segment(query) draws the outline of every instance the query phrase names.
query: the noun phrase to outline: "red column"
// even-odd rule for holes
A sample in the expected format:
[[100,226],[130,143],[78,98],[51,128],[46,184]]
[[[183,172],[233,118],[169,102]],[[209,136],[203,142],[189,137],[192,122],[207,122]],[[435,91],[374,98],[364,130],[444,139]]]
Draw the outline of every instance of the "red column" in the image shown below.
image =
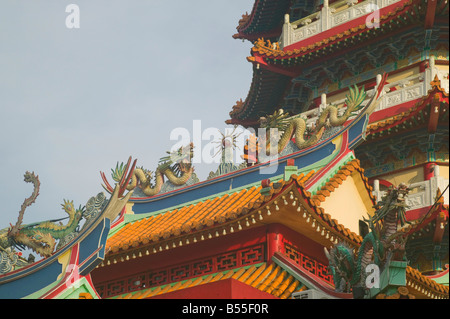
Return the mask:
[[424,180],[430,180],[434,175],[435,163],[431,162],[429,163],[425,163],[424,166]]
[[281,247],[281,235],[279,231],[279,226],[278,228],[276,224],[273,224],[268,227],[267,232],[267,261],[270,265],[271,259],[275,252],[280,251]]

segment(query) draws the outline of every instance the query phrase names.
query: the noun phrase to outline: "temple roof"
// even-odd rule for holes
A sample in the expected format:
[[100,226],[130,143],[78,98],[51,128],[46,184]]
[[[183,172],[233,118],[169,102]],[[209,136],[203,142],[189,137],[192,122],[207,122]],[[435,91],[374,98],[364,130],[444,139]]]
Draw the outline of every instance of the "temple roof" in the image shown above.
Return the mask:
[[[232,193],[210,198],[190,205],[147,217],[125,224],[110,237],[107,242],[107,259],[122,258],[138,251],[151,249],[155,252],[164,249],[169,249],[178,246],[179,242],[193,241],[217,237],[227,233],[234,232],[246,227],[252,227],[273,222],[283,223],[282,214],[289,214],[289,209],[286,203],[294,203],[298,208],[301,203],[307,206],[306,210],[295,210],[296,219],[306,219],[296,227],[303,228],[306,233],[316,240],[329,245],[338,238],[356,244],[362,243],[362,237],[342,225],[321,207],[322,203],[353,173],[359,174],[372,201],[376,201],[371,192],[372,188],[363,174],[363,170],[359,165],[359,161],[355,159],[343,165],[330,177],[326,183],[313,194],[308,191],[317,172],[311,170],[308,174],[292,175],[288,181],[281,180],[271,184],[270,190],[255,186]],[[318,233],[317,227],[324,231]]]
[[[321,207],[349,176],[356,174],[360,176],[374,203],[376,199],[371,194],[372,189],[364,175],[357,159],[353,159],[340,166],[327,180],[324,184],[311,194],[310,190],[319,182],[315,179],[321,172],[311,171],[307,174],[293,175],[287,181],[281,180],[272,184],[268,187],[254,186],[224,195],[214,197],[183,207],[175,209],[156,215],[148,216],[126,224],[115,232],[107,241],[105,264],[118,260],[126,260],[140,256],[167,250],[199,241],[218,237],[226,234],[267,224],[288,222],[290,227],[326,247],[330,246],[338,240],[356,248],[362,243],[363,238],[342,225]],[[156,286],[119,296],[116,298],[149,298],[187,288],[231,278],[279,298],[287,298],[294,292],[309,288],[298,276],[294,276],[279,264],[267,262],[245,267],[241,267],[160,286]],[[407,287],[414,296],[426,298],[448,298],[448,287],[439,284],[407,266]],[[309,283],[312,278],[315,284],[328,285],[320,278],[308,273],[305,277]],[[286,258],[285,263],[290,263]]]
[[[418,0],[400,1],[389,7],[382,8],[380,19],[380,28],[369,28],[363,20],[358,19],[353,20],[281,49],[277,44],[262,38],[258,39],[255,43],[247,60],[259,68],[267,71],[258,76],[253,77],[251,86],[257,89],[250,89],[247,97],[243,103],[236,104],[230,114],[231,119],[226,122],[232,124],[239,124],[247,127],[258,120],[262,113],[267,109],[271,112],[278,108],[282,107],[284,93],[281,97],[279,91],[287,92],[292,84],[288,81],[284,82],[284,86],[275,91],[275,85],[282,85],[270,79],[260,79],[267,74],[277,73],[291,79],[301,76],[307,66],[320,65],[327,62],[332,54],[351,54],[356,50],[367,50],[368,45],[373,47],[382,44],[384,38],[393,41],[407,35],[405,39],[411,39],[412,34],[416,37],[428,37],[422,25],[422,19],[427,14],[426,7]],[[436,12],[436,16],[448,14],[448,4],[440,0]],[[258,95],[263,94],[275,101],[270,108],[265,100],[259,100],[254,97],[256,91]],[[443,26],[443,34],[448,34],[448,27]],[[270,96],[270,92],[276,92],[277,96]],[[381,53],[384,49],[376,48]],[[240,115],[245,113],[245,119]],[[385,11],[390,8],[393,11]],[[339,61],[334,67],[338,67]],[[352,55],[352,59],[356,56]],[[260,84],[264,83],[264,87]]]
[[[240,100],[234,105],[230,114],[231,119],[226,121],[227,124],[239,124],[246,127],[253,126],[257,126],[259,117],[265,115],[273,110],[274,106],[278,105],[283,96],[285,88],[290,84],[291,77],[282,74],[276,73],[263,69],[258,69],[254,67],[253,77],[249,92],[245,101]],[[257,104],[258,108],[254,109]]]
[[275,37],[280,35],[284,15],[288,12],[292,0],[256,0],[250,14],[244,14],[240,20],[237,29],[238,33],[232,36],[236,39],[245,39],[253,41],[260,37],[269,38]]
[[[435,133],[438,123],[443,123],[448,125],[449,111],[449,95],[440,85],[440,81],[437,76],[436,76],[433,82],[431,82],[432,88],[428,91],[427,95],[422,97],[413,107],[394,115],[389,116],[379,121],[369,124],[366,131],[368,141],[372,140],[405,130],[416,129],[421,126],[426,127],[430,133]],[[393,111],[388,110],[386,110],[391,113]]]
[[[264,60],[268,63],[278,60],[289,60],[292,66],[292,59],[307,56],[309,61],[312,58],[317,59],[319,54],[329,55],[331,51],[342,50],[347,47],[352,47],[360,43],[365,43],[369,38],[378,37],[388,32],[390,33],[400,27],[411,24],[416,24],[419,22],[417,18],[407,13],[419,5],[418,1],[410,0],[398,3],[392,11],[386,11],[390,7],[381,8],[380,25],[379,29],[368,26],[365,22],[365,16],[350,21],[342,25],[337,26],[314,36],[295,43],[282,49],[276,49],[272,46],[267,46],[266,42],[261,38],[252,49],[252,54],[253,58],[249,58],[250,61],[260,63]],[[301,58],[298,62],[302,63]],[[312,52],[315,55],[311,56]]]
[[406,273],[407,285],[408,289],[412,291],[414,295],[416,295],[420,298],[438,298],[449,299],[449,286],[437,283],[437,282],[421,274],[420,271],[408,266],[406,269]]

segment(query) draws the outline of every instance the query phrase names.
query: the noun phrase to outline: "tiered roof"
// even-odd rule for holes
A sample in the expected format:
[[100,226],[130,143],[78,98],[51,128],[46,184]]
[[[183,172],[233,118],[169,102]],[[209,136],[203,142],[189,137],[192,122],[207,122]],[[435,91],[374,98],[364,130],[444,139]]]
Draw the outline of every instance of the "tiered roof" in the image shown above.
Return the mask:
[[[290,214],[289,210],[284,209],[286,196],[299,199],[295,204],[299,207],[300,203],[307,207],[308,213],[302,211],[295,214],[299,220],[305,215],[303,223],[309,216],[308,223],[315,224],[314,231],[310,233],[314,238],[328,244],[332,243],[329,238],[340,239],[361,244],[362,238],[334,219],[320,207],[321,203],[353,173],[358,173],[373,201],[376,201],[371,192],[372,188],[364,176],[358,160],[352,160],[342,167],[313,195],[307,190],[311,185],[307,183],[314,175],[315,171],[311,171],[307,174],[292,175],[288,181],[281,180],[273,184],[267,194],[262,191],[262,186],[255,186],[233,193],[211,198],[200,202],[141,219],[125,224],[108,239],[106,261],[116,258],[126,257],[143,249],[148,250],[150,246],[155,251],[162,249],[177,247],[179,243],[187,240],[194,241],[193,237],[205,239],[236,231],[250,225],[255,226],[272,222],[283,222],[282,214]],[[327,232],[316,232],[316,227],[325,228]],[[325,241],[326,234],[330,234]],[[302,229],[300,225],[295,228]]]
[[[359,50],[367,50],[368,46],[376,47],[386,40],[391,41],[395,38],[403,37],[406,33],[419,37],[430,38],[423,27],[423,19],[430,15],[440,17],[448,16],[448,3],[444,1],[438,1],[435,10],[431,11],[423,0],[404,0],[380,9],[380,28],[370,28],[365,22],[366,15],[350,21],[280,49],[278,45],[262,37],[257,40],[251,51],[252,55],[246,59],[257,66],[253,69],[261,74],[253,77],[251,88],[244,102],[236,104],[230,114],[229,124],[240,124],[247,127],[251,123],[255,122],[268,108],[266,100],[256,98],[254,94],[264,94],[269,96],[273,103],[270,112],[284,104],[283,98],[292,86],[291,80],[303,75],[305,67],[311,68],[312,65],[320,65],[328,61],[333,54],[344,55]],[[275,89],[276,85],[281,86],[279,82],[275,81],[273,73],[279,74],[286,77],[283,87]],[[392,51],[392,47],[376,48],[377,52],[388,50]],[[340,63],[345,63],[341,61],[332,68],[337,69]],[[448,32],[448,28],[444,28],[443,34]],[[329,76],[333,75],[335,71],[329,71]],[[264,69],[266,73],[261,73],[260,69]],[[439,33],[438,38],[444,36]],[[261,78],[265,75],[268,79]],[[412,39],[409,35],[406,39]],[[351,61],[352,65],[356,61]]]
[[256,0],[250,14],[246,13],[242,17],[237,28],[238,33],[232,36],[236,39],[246,39],[250,41],[254,41],[260,37],[268,38],[280,36],[282,24],[284,14],[287,13],[291,2],[290,0]]
[[[264,179],[259,186],[254,184],[177,206],[144,214],[126,216],[125,221],[113,230],[107,242],[105,259],[100,268],[117,265],[122,270],[121,263],[131,262],[145,256],[165,256],[160,267],[145,273],[129,273],[121,279],[123,285],[128,285],[136,279],[147,277],[146,285],[139,284],[122,293],[120,289],[114,292],[114,283],[101,278],[99,289],[112,292],[108,297],[124,299],[163,298],[182,296],[185,291],[206,285],[240,285],[252,287],[260,292],[263,297],[288,298],[295,292],[313,288],[323,291],[330,296],[341,298],[351,298],[351,294],[339,294],[333,291],[331,276],[322,273],[326,266],[315,260],[320,267],[319,274],[305,268],[294,259],[301,252],[275,251],[273,247],[264,255],[264,242],[255,241],[250,248],[250,261],[239,260],[235,265],[225,267],[219,262],[227,253],[245,254],[232,245],[223,251],[202,252],[195,260],[183,250],[183,264],[174,265],[171,257],[187,247],[207,247],[198,245],[221,237],[223,245],[241,230],[257,231],[269,225],[281,225],[322,247],[328,247],[338,242],[344,242],[351,247],[358,248],[364,239],[333,217],[334,212],[324,210],[328,201],[351,176],[364,191],[373,207],[377,202],[359,161],[350,155],[350,160],[341,157],[333,164],[273,182]],[[239,23],[237,38],[255,41],[251,56],[247,59],[254,64],[254,75],[249,94],[245,101],[238,101],[230,113],[231,119],[226,123],[255,126],[259,117],[273,111],[285,94],[291,80],[301,74],[301,67],[308,63],[317,63],[329,57],[330,53],[347,51],[367,45],[367,41],[376,41],[419,25],[423,17],[427,16],[427,24],[433,25],[434,12],[420,0],[400,1],[381,9],[380,28],[373,29],[366,26],[365,16],[350,21],[312,37],[280,49],[278,44],[258,38],[273,39],[281,33],[281,22],[290,5],[290,1],[257,0],[250,15],[245,15]],[[385,116],[368,127],[367,134],[371,140],[418,124],[426,126],[429,132],[435,132],[439,121],[448,121],[448,94],[440,86],[436,77],[431,90],[412,108],[397,115]],[[449,288],[430,279],[411,267],[406,268],[406,289],[410,297],[431,298],[448,298]],[[438,218],[439,212],[446,211],[448,220],[448,206],[436,206],[416,230]],[[448,4],[439,0],[434,10],[448,11]],[[208,255],[212,262],[206,266],[201,259],[213,252],[216,256]],[[163,271],[172,275],[161,280]]]
[[[365,16],[350,21],[288,46],[281,50],[268,47],[264,41],[258,41],[252,49],[252,54],[253,58],[247,58],[252,62],[272,64],[276,62],[287,63],[287,67],[291,67],[298,63],[303,64],[322,57],[329,57],[329,53],[346,50],[357,45],[367,45],[367,41],[385,35],[391,37],[393,31],[397,30],[401,27],[419,23],[424,11],[420,5],[419,1],[409,0],[407,1],[401,1],[390,6],[386,7],[380,9],[380,28],[374,28],[367,25]],[[415,11],[419,14],[411,15],[410,11]]]
[[[367,129],[368,141],[373,140],[390,135],[397,132],[415,129],[419,127],[426,127],[429,133],[435,133],[438,125],[448,125],[449,113],[449,94],[441,87],[439,78],[436,76],[433,82],[431,82],[432,88],[428,91],[427,95],[422,97],[413,107],[394,115],[388,116],[381,120],[372,123],[368,125]],[[392,110],[388,110],[390,114],[392,114]]]
[[[124,262],[141,257],[166,251],[238,232],[244,229],[254,229],[260,226],[271,224],[283,224],[324,246],[329,247],[338,240],[356,248],[362,243],[363,237],[346,228],[320,206],[351,176],[359,176],[373,204],[377,201],[372,194],[372,189],[357,159],[352,159],[339,167],[326,181],[321,187],[317,188],[317,176],[324,174],[320,170],[298,175],[291,175],[289,179],[271,183],[269,187],[253,186],[219,196],[212,197],[195,203],[139,218],[131,216],[131,220],[114,230],[107,242],[105,259],[101,267]],[[113,298],[158,298],[164,295],[176,297],[178,291],[216,282],[231,284],[225,281],[233,279],[267,294],[280,298],[287,298],[293,293],[309,288],[312,284],[330,294],[334,293],[329,282],[303,269],[286,255],[275,253],[272,260],[259,259],[259,263],[211,273],[185,280],[174,281],[119,295]],[[448,287],[436,283],[408,266],[407,271],[407,287],[412,294],[420,297],[437,298],[448,298]],[[292,273],[291,265],[296,265],[296,273]],[[349,294],[342,294],[341,298],[351,298]]]

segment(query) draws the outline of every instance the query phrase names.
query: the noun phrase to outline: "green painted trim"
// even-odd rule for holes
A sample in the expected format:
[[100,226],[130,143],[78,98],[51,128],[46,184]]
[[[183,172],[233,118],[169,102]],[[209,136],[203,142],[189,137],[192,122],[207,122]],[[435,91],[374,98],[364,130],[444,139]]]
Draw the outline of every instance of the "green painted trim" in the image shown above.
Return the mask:
[[43,295],[45,294],[50,290],[54,288],[59,284],[60,284],[62,280],[55,280],[54,282],[39,290],[29,295],[22,298],[23,299],[38,299]]
[[56,299],[79,299],[80,292],[81,293],[89,293],[94,299],[98,299],[96,291],[93,288],[89,283],[86,278],[83,277],[73,284],[62,293],[55,298]]
[[[97,293],[84,276],[76,282],[53,299],[79,299],[79,294],[85,292],[90,293],[94,299],[98,299]],[[62,283],[62,279],[57,281],[56,281],[49,285],[23,298],[24,299],[38,299]]]
[[449,275],[448,271],[445,275],[437,278],[429,278],[431,279],[437,283],[440,284],[448,286],[449,284]]
[[350,152],[345,156],[326,174],[316,183],[308,190],[313,195],[317,193],[317,191],[321,189],[339,170],[350,161],[355,159],[355,158],[354,154]]
[[369,293],[367,298],[371,299],[375,297],[380,293],[383,293],[387,295],[391,295],[397,293],[397,288],[402,286],[406,286],[406,273],[407,261],[391,261],[380,274],[380,281],[379,288],[373,288],[369,289]]
[[287,166],[285,167],[284,180],[286,181],[290,179],[290,178],[293,174],[297,174],[298,170],[298,167],[296,166]]
[[[255,186],[259,187],[261,182],[259,181],[254,183],[249,184],[236,188],[222,192],[209,196],[194,200],[160,210],[148,213],[140,214],[128,214],[124,216],[124,221],[119,225],[109,232],[108,237],[109,238],[117,232],[123,227],[128,224],[140,220],[161,214],[190,205],[194,205],[209,199],[214,199],[214,198],[223,196],[228,194],[232,194],[240,191],[244,189],[248,189]],[[300,175],[301,174],[307,174],[312,170],[317,171],[325,166],[340,153],[338,152],[337,148],[333,153],[322,159],[310,165],[297,170],[296,172],[290,172],[292,176],[292,174]],[[284,172],[283,174],[271,177],[271,181],[277,181],[285,178]],[[349,154],[346,157],[351,157],[351,159],[355,159],[352,153]],[[321,184],[320,187],[315,187],[316,190],[323,186]]]
[[307,175],[306,174],[313,170],[316,171],[324,167],[333,159],[339,154],[336,149],[336,151],[331,154],[323,159],[303,168],[299,169],[297,175],[303,174]]

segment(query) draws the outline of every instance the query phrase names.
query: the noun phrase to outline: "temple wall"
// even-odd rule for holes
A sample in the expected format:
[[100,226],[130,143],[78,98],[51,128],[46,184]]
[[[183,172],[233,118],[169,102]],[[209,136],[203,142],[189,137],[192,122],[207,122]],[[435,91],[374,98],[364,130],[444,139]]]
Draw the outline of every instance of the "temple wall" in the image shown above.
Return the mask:
[[[351,175],[336,189],[330,195],[325,202],[321,203],[321,207],[325,209],[325,213],[329,214],[341,224],[345,225],[349,230],[359,235],[359,221],[366,217],[368,213],[373,213],[373,205],[364,186],[362,185],[362,181],[355,176]],[[360,196],[356,196],[357,193]]]
[[439,176],[445,178],[445,179],[449,179],[449,166],[447,165],[443,166],[445,165],[438,165],[439,167]]
[[414,183],[420,182],[424,180],[424,175],[423,168],[424,167],[420,166],[419,167],[415,167],[410,169],[403,170],[398,172],[393,172],[386,175],[379,176],[379,179],[383,179],[393,184],[393,185],[397,186],[401,183],[411,184]]

